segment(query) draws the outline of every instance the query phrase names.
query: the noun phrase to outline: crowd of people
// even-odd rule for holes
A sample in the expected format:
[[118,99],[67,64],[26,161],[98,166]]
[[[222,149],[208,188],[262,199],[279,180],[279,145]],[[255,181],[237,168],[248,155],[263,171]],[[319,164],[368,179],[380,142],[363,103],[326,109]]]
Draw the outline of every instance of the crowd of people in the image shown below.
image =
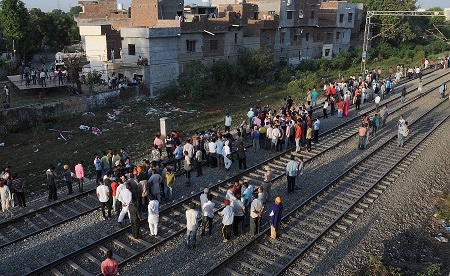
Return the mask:
[[[340,118],[349,116],[351,104],[357,112],[362,104],[374,102],[377,110],[372,118],[364,114],[359,132],[358,149],[364,149],[367,145],[370,136],[376,136],[379,129],[385,125],[389,114],[388,105],[380,105],[383,98],[394,92],[396,85],[401,77],[408,77],[408,71],[399,66],[396,73],[390,73],[383,77],[380,70],[373,70],[358,78],[351,76],[346,80],[341,74],[338,81],[325,84],[323,90],[323,97],[314,89],[307,92],[306,103],[295,106],[291,96],[286,97],[278,111],[273,109],[268,105],[251,107],[246,114],[246,118],[232,132],[233,120],[229,113],[224,118],[224,131],[219,127],[214,127],[189,137],[183,142],[179,134],[174,130],[164,138],[158,133],[155,137],[152,148],[148,153],[149,158],[134,163],[123,147],[118,151],[112,149],[94,154],[92,165],[95,169],[96,193],[100,203],[102,216],[106,221],[116,214],[118,223],[122,225],[125,217],[128,216],[132,229],[132,236],[137,239],[140,237],[139,227],[143,212],[146,213],[151,236],[158,236],[159,209],[160,203],[173,201],[173,188],[177,178],[176,174],[184,169],[186,187],[192,185],[192,172],[196,171],[197,178],[203,175],[202,166],[228,171],[236,158],[240,169],[247,169],[246,157],[248,153],[244,143],[248,135],[252,143],[252,151],[283,151],[294,145],[297,154],[303,150],[312,151],[312,143],[318,143],[321,121],[335,115]],[[283,209],[283,205],[279,196],[273,198],[271,194],[272,173],[270,167],[266,166],[263,176],[263,184],[259,187],[253,187],[250,183],[237,180],[225,194],[224,209],[218,213],[222,218],[221,234],[224,242],[230,241],[232,232],[236,237],[249,231],[252,236],[260,233],[261,220],[265,205],[275,202],[268,212],[272,239],[277,237]],[[186,212],[186,247],[195,249],[197,232],[201,224],[201,235],[212,234],[215,204],[210,189],[206,188],[201,196],[199,210],[192,202]],[[48,200],[57,200],[57,179],[62,179],[66,185],[68,194],[72,194],[74,181],[78,187],[78,192],[84,192],[85,167],[84,162],[80,160],[72,171],[67,163],[60,172],[56,172],[55,167],[50,165],[46,172],[49,193]],[[5,167],[0,176],[0,193],[3,212],[8,219],[12,214],[8,207],[16,202],[21,207],[25,207],[24,182],[17,174],[11,175],[11,167]],[[293,154],[286,166],[287,192],[292,194],[296,189],[295,182],[297,176],[303,174],[303,158]],[[404,138],[409,134],[407,122],[402,117],[398,122],[398,146],[404,147]],[[319,99],[323,100],[322,115],[312,116],[319,104]],[[418,85],[418,92],[422,93],[423,85],[421,78]],[[402,89],[401,102],[405,102],[406,90]],[[420,78],[421,74],[420,70],[410,76]],[[444,82],[440,94],[444,95],[446,87]],[[161,161],[165,159],[173,162],[171,166]],[[108,261],[108,265],[114,264]]]

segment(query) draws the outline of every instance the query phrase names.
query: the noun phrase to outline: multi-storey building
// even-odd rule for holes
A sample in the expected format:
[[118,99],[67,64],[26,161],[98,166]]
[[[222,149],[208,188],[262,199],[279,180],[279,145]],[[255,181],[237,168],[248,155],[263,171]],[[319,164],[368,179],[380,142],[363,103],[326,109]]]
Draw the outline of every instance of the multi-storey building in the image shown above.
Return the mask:
[[[184,71],[186,63],[193,60],[199,60],[206,65],[211,65],[219,59],[226,59],[236,63],[241,48],[264,48],[273,52],[273,60],[276,65],[296,65],[303,59],[310,59],[324,57],[330,58],[339,51],[347,51],[352,41],[357,41],[363,5],[341,1],[323,2],[319,0],[311,0],[307,2],[296,0],[250,0],[246,2],[239,0],[178,0],[133,0],[130,8],[125,9],[114,0],[98,0],[96,1],[78,1],[83,8],[77,20],[87,56],[91,64],[91,69],[102,71],[105,76],[111,76],[112,72],[132,78],[141,79],[149,88],[153,96],[160,87],[176,82],[178,75]],[[145,65],[138,65],[138,60],[149,60]]]

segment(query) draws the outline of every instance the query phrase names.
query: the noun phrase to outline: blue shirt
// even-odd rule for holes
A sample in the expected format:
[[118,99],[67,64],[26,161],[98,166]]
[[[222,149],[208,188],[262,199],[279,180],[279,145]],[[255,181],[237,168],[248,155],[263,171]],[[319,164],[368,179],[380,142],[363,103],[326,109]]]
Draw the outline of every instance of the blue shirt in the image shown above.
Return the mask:
[[316,100],[318,95],[318,92],[314,90],[315,91],[312,91],[311,95],[311,99],[314,100]]
[[102,170],[101,161],[100,159],[94,159],[94,162],[95,168],[97,171],[101,171]]
[[253,201],[252,198],[252,192],[250,188],[246,188],[243,193],[243,195],[241,199],[242,203],[243,202],[245,206],[250,206],[251,202]]
[[260,134],[258,130],[254,130],[252,134],[252,139],[255,140],[259,140],[259,134]]
[[175,150],[175,159],[183,159],[183,148],[180,146],[178,146]]
[[221,141],[219,140],[215,142],[216,155],[217,154],[222,155],[222,151],[224,146],[224,143]]
[[282,215],[283,207],[282,203],[277,204],[273,205],[269,211],[269,214],[273,214],[274,215],[270,216],[270,225],[275,226],[281,221]]
[[316,120],[313,125],[314,129],[315,130],[319,130],[320,128],[320,120]]
[[294,160],[290,160],[292,161],[289,161],[286,167],[286,175],[289,176],[297,176],[298,172],[299,164],[300,163]]

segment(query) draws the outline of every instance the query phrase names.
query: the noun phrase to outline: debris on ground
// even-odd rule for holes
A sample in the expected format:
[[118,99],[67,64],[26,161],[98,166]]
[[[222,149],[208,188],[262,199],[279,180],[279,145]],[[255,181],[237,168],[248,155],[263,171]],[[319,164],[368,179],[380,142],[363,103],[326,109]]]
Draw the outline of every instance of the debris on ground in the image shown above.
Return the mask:
[[101,134],[101,130],[99,128],[93,127],[91,129],[91,133],[95,135],[100,135]]
[[206,111],[203,113],[207,114],[211,114],[220,113],[223,111],[219,109],[211,111]]
[[440,242],[444,242],[444,243],[448,242],[448,239],[444,237],[442,233],[439,233],[435,238]]
[[90,129],[90,127],[85,125],[80,125],[79,129],[81,130],[85,130],[86,131]]
[[5,142],[1,142],[3,143],[0,143],[0,147],[4,147],[5,146]]
[[85,112],[81,115],[83,116],[90,115],[95,116],[95,113],[91,112]]

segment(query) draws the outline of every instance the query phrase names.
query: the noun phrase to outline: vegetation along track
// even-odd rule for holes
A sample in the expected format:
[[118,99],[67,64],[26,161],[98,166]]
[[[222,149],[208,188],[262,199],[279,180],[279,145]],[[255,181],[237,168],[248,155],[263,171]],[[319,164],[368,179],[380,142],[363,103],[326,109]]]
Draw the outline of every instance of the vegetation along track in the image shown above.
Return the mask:
[[365,209],[369,208],[370,205],[399,174],[403,172],[419,153],[415,152],[423,150],[427,139],[438,131],[440,126],[449,127],[448,100],[446,99],[410,125],[413,127],[403,149],[398,147],[396,135],[368,155],[325,186],[299,206],[283,216],[281,228],[281,235],[275,240],[270,238],[269,228],[259,234],[254,240],[205,274],[209,275],[308,275],[324,254],[327,249],[337,238],[343,234]]
[[[57,259],[39,268],[29,268],[30,274],[38,272],[48,271],[58,274],[58,272],[64,273],[70,273],[76,270],[80,273],[85,274],[95,273],[98,269],[98,265],[103,256],[107,248],[114,248],[116,256],[122,266],[155,248],[161,245],[184,232],[185,228],[185,220],[184,213],[189,202],[198,199],[199,193],[198,193],[168,207],[161,211],[159,237],[149,237],[147,227],[144,227],[143,239],[139,240],[132,239],[130,234],[129,227],[121,229],[114,234],[92,242],[88,245],[77,250],[65,256],[61,256]],[[238,179],[246,179],[257,186],[261,184],[262,165],[269,165],[277,176],[281,178],[284,174],[285,165],[288,159],[286,155],[291,153],[289,150],[281,154],[254,166],[248,170],[210,188],[215,197],[216,206],[223,207],[222,200],[226,190],[229,186],[231,181]],[[323,146],[319,147],[307,156],[305,162],[309,162],[314,158],[322,153],[327,151],[356,134],[356,127],[359,123],[360,118],[357,117],[352,119],[348,119],[343,125],[334,128],[322,134],[323,140],[327,139],[331,137],[329,142],[321,142],[321,144],[328,145],[328,147]],[[399,102],[397,97],[388,102]],[[410,103],[419,98],[418,96],[408,102]],[[344,133],[341,129],[343,127],[348,128]],[[434,91],[432,88],[426,92]],[[402,109],[404,104],[399,104]],[[391,110],[392,114],[396,110]]]

